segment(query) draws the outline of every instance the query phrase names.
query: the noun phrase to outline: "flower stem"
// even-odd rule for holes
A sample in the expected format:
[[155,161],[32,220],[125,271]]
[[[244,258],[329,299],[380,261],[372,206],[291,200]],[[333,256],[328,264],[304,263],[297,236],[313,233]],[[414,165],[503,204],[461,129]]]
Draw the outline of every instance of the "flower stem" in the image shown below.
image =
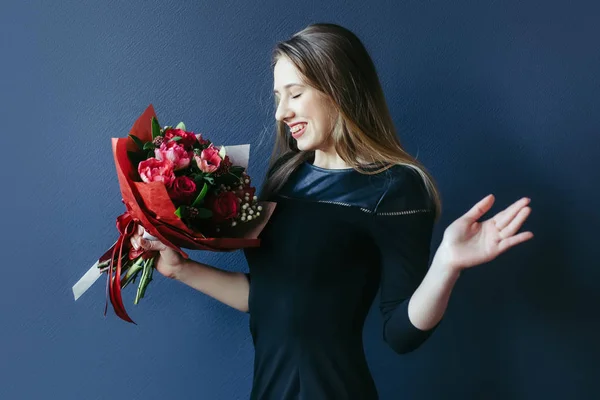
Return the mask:
[[154,258],[150,258],[143,262],[143,270],[138,287],[138,288],[134,302],[134,304],[138,304],[140,299],[144,297],[145,291],[148,285],[152,280],[152,275],[154,263]]
[[122,288],[126,287],[128,284],[134,282],[139,272],[142,270],[143,266],[143,261],[144,261],[142,257],[138,257],[132,265],[127,269],[127,273],[123,279],[121,287]]

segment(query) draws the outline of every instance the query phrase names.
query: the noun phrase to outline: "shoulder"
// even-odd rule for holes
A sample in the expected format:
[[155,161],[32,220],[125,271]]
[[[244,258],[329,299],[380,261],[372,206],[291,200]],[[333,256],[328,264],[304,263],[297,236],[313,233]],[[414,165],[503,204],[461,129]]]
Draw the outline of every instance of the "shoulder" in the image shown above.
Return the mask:
[[374,211],[377,213],[432,210],[433,206],[433,202],[428,192],[426,184],[424,179],[418,171],[411,167],[403,165],[396,165],[381,173],[384,183]]

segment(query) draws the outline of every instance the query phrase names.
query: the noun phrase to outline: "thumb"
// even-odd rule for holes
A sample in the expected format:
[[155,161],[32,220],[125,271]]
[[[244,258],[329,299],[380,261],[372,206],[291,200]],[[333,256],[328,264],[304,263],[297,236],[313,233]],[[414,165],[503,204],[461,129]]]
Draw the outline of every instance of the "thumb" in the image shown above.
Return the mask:
[[139,242],[142,248],[146,250],[161,251],[165,250],[168,247],[161,242],[157,240],[149,240],[142,238],[141,238]]

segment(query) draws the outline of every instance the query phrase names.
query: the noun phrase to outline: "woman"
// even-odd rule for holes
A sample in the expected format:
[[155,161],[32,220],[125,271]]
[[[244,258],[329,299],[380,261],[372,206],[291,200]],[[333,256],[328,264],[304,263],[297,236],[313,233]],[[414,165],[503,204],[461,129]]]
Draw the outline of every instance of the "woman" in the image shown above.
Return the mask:
[[161,251],[156,270],[250,315],[250,327],[256,351],[251,399],[376,399],[378,395],[365,359],[362,343],[363,323],[378,289],[381,293],[380,308],[384,318],[383,338],[397,353],[406,353],[420,346],[433,332],[443,317],[451,291],[462,270],[490,261],[509,248],[534,236],[529,232],[516,234],[530,213],[529,199],[523,198],[485,222],[477,222],[493,205],[493,196],[487,196],[445,230],[443,240],[428,267],[433,226],[441,211],[439,196],[432,178],[423,166],[403,149],[398,140],[373,63],[359,39],[348,30],[332,24],[314,24],[276,46],[274,54],[274,87],[278,136],[272,164],[260,196],[278,203],[276,209],[261,235],[261,248],[245,250],[250,274],[225,271],[181,257],[161,243],[142,240],[143,228],[132,238],[132,246]]

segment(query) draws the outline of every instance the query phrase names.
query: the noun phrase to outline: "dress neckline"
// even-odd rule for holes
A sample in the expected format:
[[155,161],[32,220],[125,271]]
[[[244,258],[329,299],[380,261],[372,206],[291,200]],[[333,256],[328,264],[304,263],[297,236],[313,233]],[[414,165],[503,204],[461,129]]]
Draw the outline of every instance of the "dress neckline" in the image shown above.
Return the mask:
[[350,172],[355,171],[354,168],[350,168],[334,169],[325,168],[313,165],[308,161],[304,161],[304,165],[305,165],[314,170],[322,172],[331,173],[346,173]]

